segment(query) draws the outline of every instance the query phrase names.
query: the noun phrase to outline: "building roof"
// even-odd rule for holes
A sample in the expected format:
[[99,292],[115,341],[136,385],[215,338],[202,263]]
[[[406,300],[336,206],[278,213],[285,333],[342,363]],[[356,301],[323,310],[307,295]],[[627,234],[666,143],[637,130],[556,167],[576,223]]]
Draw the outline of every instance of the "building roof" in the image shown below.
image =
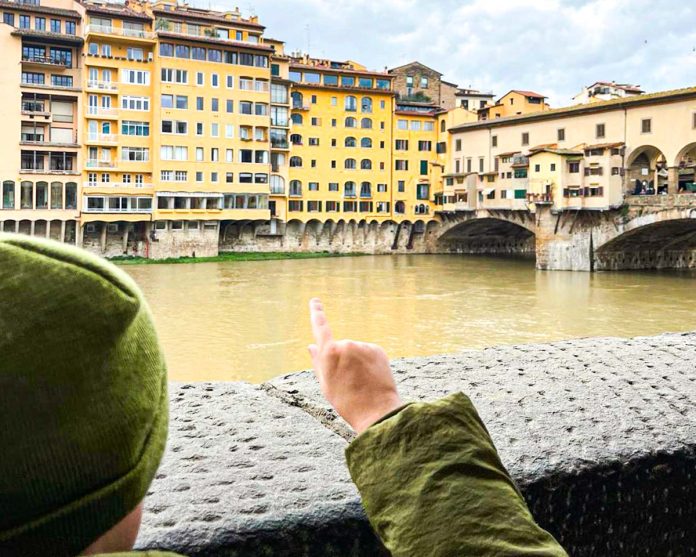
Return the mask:
[[590,114],[643,105],[658,104],[664,102],[676,102],[685,98],[696,98],[696,87],[684,88],[634,96],[614,99],[587,104],[582,104],[519,115],[515,115],[499,118],[460,124],[447,130],[453,132],[475,129],[481,129],[526,123],[526,122],[568,117],[583,114]]
[[314,70],[331,73],[365,75],[373,76],[388,79],[393,79],[394,76],[384,72],[366,70],[335,68],[325,65],[315,65],[302,63],[297,59],[292,59],[290,65],[291,68],[298,69]]
[[466,96],[483,97],[492,98],[496,95],[492,92],[482,92],[478,90],[473,89],[459,88],[455,95],[456,96]]
[[521,151],[512,151],[508,152],[505,152],[496,154],[495,156],[498,157],[509,157],[521,153]]
[[16,36],[29,37],[42,40],[50,43],[59,44],[64,44],[80,45],[84,43],[84,39],[79,36],[60,33],[54,33],[46,31],[38,31],[31,29],[13,29],[11,35]]
[[152,9],[154,15],[175,16],[205,22],[221,24],[232,24],[236,26],[254,29],[260,31],[266,28],[258,22],[240,18],[238,19],[224,17],[230,12],[206,10],[188,7],[177,6],[176,8],[170,9],[166,9],[162,7],[156,7]]
[[440,80],[441,84],[443,84],[456,88],[458,88],[458,84],[457,84],[443,80]]
[[213,37],[183,34],[159,30],[157,34],[159,37],[196,42],[200,42],[218,45],[266,52],[271,54],[275,51],[272,46],[258,43],[253,43],[220,39]]
[[520,94],[527,97],[546,99],[547,97],[541,94],[532,91],[524,90],[516,90],[512,89],[502,97],[506,96],[511,93],[515,93]]
[[642,93],[644,92],[639,85],[624,84],[613,82],[602,81],[598,81],[587,87],[589,89],[595,86],[602,86],[613,87],[624,90],[628,92]]
[[612,143],[608,143],[592,144],[590,145],[586,144],[581,147],[586,150],[595,149],[608,149],[622,147],[625,145],[624,142],[614,142]]
[[56,15],[81,19],[80,13],[74,10],[35,5],[13,2],[6,0],[0,0],[0,8],[20,10],[24,12],[41,13]]
[[557,143],[546,143],[548,144],[543,144],[537,145],[528,149],[531,152],[538,151],[546,149],[555,149],[558,147]]
[[412,61],[412,62],[399,66],[389,69],[388,72],[391,73],[396,72],[394,71],[414,66],[418,66],[433,72],[440,76],[444,75],[443,74],[431,68],[420,62],[416,61]]
[[124,5],[114,4],[105,5],[103,4],[97,4],[83,0],[80,0],[80,4],[84,7],[87,13],[91,13],[111,16],[129,19],[133,19],[145,21],[152,21],[152,17],[145,13],[136,11],[131,8]]
[[563,156],[582,156],[584,151],[580,150],[567,149],[551,148],[546,147],[541,149],[535,150],[528,156],[532,157],[538,154],[543,153],[550,153]]

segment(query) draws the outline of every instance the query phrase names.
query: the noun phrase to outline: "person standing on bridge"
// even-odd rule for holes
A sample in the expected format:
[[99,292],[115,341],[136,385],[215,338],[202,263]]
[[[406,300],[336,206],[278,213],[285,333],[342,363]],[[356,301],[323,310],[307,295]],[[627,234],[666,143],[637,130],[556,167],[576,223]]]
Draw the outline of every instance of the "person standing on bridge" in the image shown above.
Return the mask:
[[365,510],[372,526],[394,557],[419,556],[520,556],[560,557],[568,555],[551,535],[536,524],[520,492],[500,460],[489,434],[468,397],[460,392],[434,402],[404,404],[398,393],[387,356],[382,348],[374,344],[344,340],[334,340],[321,302],[314,298],[310,303],[310,319],[315,342],[309,349],[316,375],[325,398],[356,432],[358,437],[346,448],[346,459],[352,478],[361,494]]

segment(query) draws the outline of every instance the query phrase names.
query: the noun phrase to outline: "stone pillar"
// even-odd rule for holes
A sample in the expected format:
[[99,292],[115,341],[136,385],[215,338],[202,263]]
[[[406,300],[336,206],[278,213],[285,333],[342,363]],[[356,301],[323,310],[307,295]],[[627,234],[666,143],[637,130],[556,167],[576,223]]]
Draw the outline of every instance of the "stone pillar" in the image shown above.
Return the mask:
[[76,246],[79,247],[83,247],[84,227],[81,222],[77,221],[76,222]]
[[127,253],[129,234],[130,228],[130,224],[126,223],[124,232],[123,237],[123,251],[125,255]]
[[106,250],[107,234],[107,230],[108,226],[106,222],[102,222],[101,225],[101,232],[100,239],[101,251],[103,254]]
[[48,220],[47,219],[46,224],[45,236],[48,240],[50,238],[50,234],[52,221]]
[[558,270],[589,271],[593,270],[593,259],[592,228],[584,225],[573,225],[576,216],[569,213],[552,211],[552,206],[547,203],[536,203],[536,212],[535,240],[536,262],[536,268],[542,270]]
[[32,236],[33,238],[35,231],[35,221],[31,220],[33,221],[30,221],[30,236]]
[[19,233],[19,219],[15,220],[15,228],[14,232],[17,233]]
[[679,167],[668,167],[668,194],[674,194],[678,193],[679,177]]
[[65,242],[66,223],[65,221],[61,221],[60,241],[63,243]]

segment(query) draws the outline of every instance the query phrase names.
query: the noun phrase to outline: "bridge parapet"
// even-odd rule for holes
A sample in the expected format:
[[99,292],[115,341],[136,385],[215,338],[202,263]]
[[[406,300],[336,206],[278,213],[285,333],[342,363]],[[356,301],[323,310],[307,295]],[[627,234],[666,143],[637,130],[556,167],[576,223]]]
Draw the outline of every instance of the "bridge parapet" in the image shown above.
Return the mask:
[[682,194],[642,195],[636,195],[626,196],[625,201],[629,207],[649,207],[672,208],[679,208],[696,207],[696,194],[692,193],[686,193]]

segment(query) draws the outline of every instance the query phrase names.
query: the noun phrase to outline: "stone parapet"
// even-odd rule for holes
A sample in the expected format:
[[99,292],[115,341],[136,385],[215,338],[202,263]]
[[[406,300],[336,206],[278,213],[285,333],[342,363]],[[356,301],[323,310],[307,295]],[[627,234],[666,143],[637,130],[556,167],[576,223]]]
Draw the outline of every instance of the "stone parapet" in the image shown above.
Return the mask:
[[[498,448],[503,461],[522,490],[538,522],[555,534],[572,556],[693,555],[696,550],[696,484],[693,479],[696,462],[696,332],[630,339],[591,338],[547,344],[500,347],[441,356],[396,360],[392,364],[401,393],[407,400],[430,400],[461,390],[473,399]],[[261,386],[238,383],[171,384],[172,416],[167,454],[146,500],[144,523],[138,543],[139,548],[165,548],[188,555],[225,556],[275,555],[338,556],[380,555],[384,553],[368,525],[345,466],[343,452],[352,435],[350,429],[323,401],[311,371],[283,376]]]

